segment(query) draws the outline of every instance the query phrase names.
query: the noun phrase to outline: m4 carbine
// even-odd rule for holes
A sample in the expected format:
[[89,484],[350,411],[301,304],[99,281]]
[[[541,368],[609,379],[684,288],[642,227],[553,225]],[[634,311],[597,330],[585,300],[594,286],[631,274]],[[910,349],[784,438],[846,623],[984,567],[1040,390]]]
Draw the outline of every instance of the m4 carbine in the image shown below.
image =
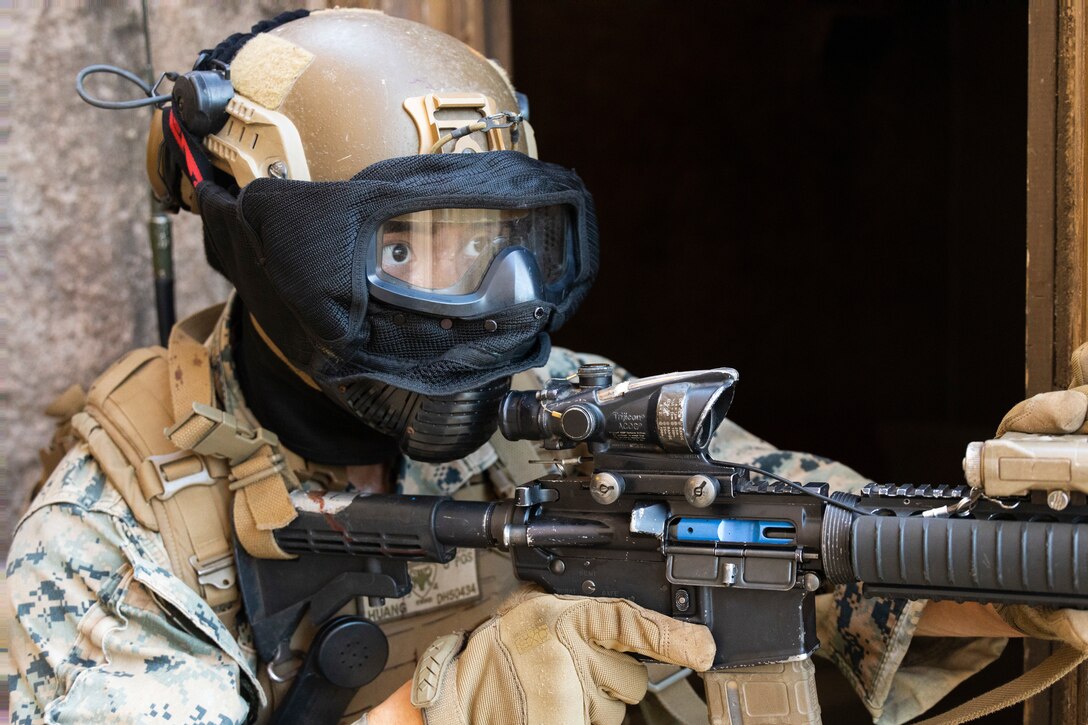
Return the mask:
[[[321,629],[291,694],[276,716],[286,722],[304,712],[311,719],[324,707],[332,720],[342,712],[355,689],[377,676],[385,662],[385,640],[377,626],[361,618],[334,616],[353,597],[403,597],[411,591],[408,561],[450,562],[459,546],[509,550],[517,577],[557,594],[621,597],[676,618],[708,626],[718,650],[705,684],[712,722],[760,722],[773,715],[779,723],[819,723],[811,654],[816,648],[815,593],[824,584],[862,584],[865,595],[1088,608],[1088,436],[1010,436],[969,446],[964,464],[968,485],[913,486],[868,484],[857,494],[830,492],[827,483],[800,484],[748,465],[712,460],[707,449],[731,402],[739,374],[730,368],[661,375],[612,385],[609,366],[588,365],[573,379],[552,381],[543,390],[509,392],[501,407],[500,430],[507,439],[541,441],[545,450],[568,451],[557,472],[517,488],[513,500],[471,503],[442,497],[293,492],[298,518],[274,536],[282,549],[299,557],[292,561],[256,560],[238,548],[240,581],[258,652],[267,663],[282,660],[292,632],[306,613]],[[330,654],[347,648],[358,654],[347,662]]]

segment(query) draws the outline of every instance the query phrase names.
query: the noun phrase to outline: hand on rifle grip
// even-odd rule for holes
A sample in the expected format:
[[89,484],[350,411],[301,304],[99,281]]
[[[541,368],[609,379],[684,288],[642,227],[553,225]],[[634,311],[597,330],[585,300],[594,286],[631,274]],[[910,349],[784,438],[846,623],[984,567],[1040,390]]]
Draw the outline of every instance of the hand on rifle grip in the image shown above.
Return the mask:
[[678,621],[621,599],[556,596],[529,589],[513,595],[494,617],[477,629],[465,642],[463,634],[440,637],[420,658],[413,684],[412,703],[423,710],[428,725],[506,723],[622,723],[627,705],[639,702],[647,690],[646,667],[623,652],[633,652],[661,661],[704,671],[712,662],[716,650],[710,631],[702,626]]

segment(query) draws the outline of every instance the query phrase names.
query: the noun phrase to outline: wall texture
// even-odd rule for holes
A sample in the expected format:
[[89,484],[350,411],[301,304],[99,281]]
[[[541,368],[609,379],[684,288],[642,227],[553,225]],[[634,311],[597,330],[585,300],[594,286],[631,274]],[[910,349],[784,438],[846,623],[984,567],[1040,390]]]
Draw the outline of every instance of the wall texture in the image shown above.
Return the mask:
[[[146,220],[149,201],[144,166],[148,110],[110,111],[87,106],[73,91],[77,70],[92,63],[108,63],[141,72],[146,62],[140,3],[133,2],[88,9],[71,5],[18,10],[12,15],[10,134],[8,149],[9,233],[5,241],[4,310],[7,320],[7,368],[3,373],[6,459],[12,505],[5,510],[16,513],[38,471],[37,450],[50,435],[51,423],[41,412],[44,405],[73,382],[86,385],[125,350],[157,342]],[[197,51],[217,44],[230,30],[245,30],[258,20],[296,3],[261,3],[244,0],[200,7],[158,6],[151,9],[151,37],[156,69],[188,70]],[[174,223],[178,313],[183,315],[224,297],[229,287],[204,265],[199,220],[183,214]],[[92,78],[93,90],[112,98],[135,97],[139,90],[117,78]]]

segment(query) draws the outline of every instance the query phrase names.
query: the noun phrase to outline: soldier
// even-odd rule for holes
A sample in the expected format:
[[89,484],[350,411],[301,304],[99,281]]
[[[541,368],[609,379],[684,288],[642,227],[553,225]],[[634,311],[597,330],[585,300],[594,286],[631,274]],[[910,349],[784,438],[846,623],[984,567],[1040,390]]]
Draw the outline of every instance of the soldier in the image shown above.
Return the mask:
[[[96,382],[70,424],[76,440],[20,522],[7,567],[17,621],[12,649],[19,673],[12,694],[13,722],[102,721],[244,722],[265,719],[286,696],[314,632],[305,622],[271,661],[258,661],[236,583],[232,537],[253,557],[286,558],[270,533],[292,519],[288,490],[345,489],[450,495],[468,500],[501,496],[539,472],[494,434],[496,404],[514,379],[526,387],[569,375],[590,358],[550,347],[548,335],[575,311],[597,272],[597,240],[592,201],[574,172],[536,160],[535,138],[501,69],[441,32],[369,11],[334,10],[281,16],[200,56],[208,87],[163,112],[152,127],[151,178],[158,195],[203,217],[207,258],[238,290],[225,304],[178,323],[167,350],[151,348],[127,354]],[[715,653],[708,631],[616,600],[555,597],[533,592],[515,592],[509,562],[496,552],[469,552],[446,568],[416,567],[417,592],[406,601],[373,608],[363,601],[351,607],[381,624],[391,643],[386,671],[356,695],[344,717],[378,722],[619,722],[647,690],[647,671],[624,651],[700,670]],[[926,710],[963,678],[997,656],[1002,640],[971,640],[920,671],[898,674],[925,603],[863,599],[849,588],[826,602],[822,639],[879,723],[900,723]],[[779,451],[726,420],[711,447],[717,458],[749,462],[788,477],[855,487],[865,479],[827,459]],[[691,718],[690,686],[682,679],[643,712],[652,723]],[[972,634],[1018,635],[992,608],[952,609],[943,616],[973,624]],[[1015,622],[1034,635],[1083,631],[1031,620],[1018,607]]]

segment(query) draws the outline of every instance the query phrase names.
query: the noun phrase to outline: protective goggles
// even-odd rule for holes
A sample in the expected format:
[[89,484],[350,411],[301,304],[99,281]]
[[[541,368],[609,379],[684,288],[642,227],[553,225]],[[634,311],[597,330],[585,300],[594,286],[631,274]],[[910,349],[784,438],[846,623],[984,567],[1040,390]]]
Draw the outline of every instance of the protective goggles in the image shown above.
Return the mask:
[[[421,155],[378,162],[346,181],[316,182],[257,178],[236,195],[215,183],[211,172],[195,180],[209,260],[234,283],[250,311],[289,359],[314,377],[342,382],[357,373],[419,391],[407,367],[430,370],[437,359],[482,358],[466,366],[465,379],[442,387],[458,390],[533,365],[545,351],[544,337],[568,319],[588,291],[598,267],[598,238],[592,199],[574,172],[509,150],[476,154]],[[536,358],[525,358],[526,345],[535,340]],[[427,340],[405,351],[404,340]]]
[[525,209],[445,208],[414,211],[381,222],[369,247],[367,273],[371,296],[388,303],[416,311],[460,317],[478,316],[534,300],[557,302],[569,287],[577,271],[574,209],[561,204]]

